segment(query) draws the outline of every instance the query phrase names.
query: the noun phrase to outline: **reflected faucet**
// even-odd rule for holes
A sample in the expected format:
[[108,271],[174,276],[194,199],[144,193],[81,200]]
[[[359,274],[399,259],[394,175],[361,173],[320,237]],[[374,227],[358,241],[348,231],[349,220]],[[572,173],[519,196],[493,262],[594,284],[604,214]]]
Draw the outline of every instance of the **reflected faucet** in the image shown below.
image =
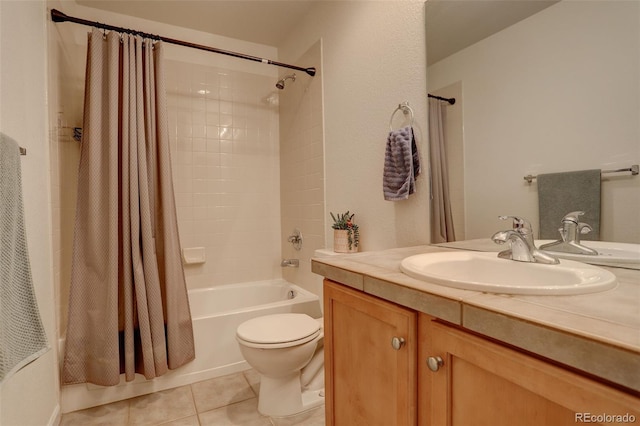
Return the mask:
[[575,211],[565,215],[562,220],[562,226],[559,230],[562,239],[541,246],[540,250],[546,250],[576,254],[591,255],[598,255],[597,251],[585,246],[580,243],[580,235],[590,233],[593,229],[589,224],[585,223],[579,222],[579,216],[585,215],[585,211]]
[[510,249],[502,251],[498,255],[499,258],[507,259],[524,262],[531,262],[549,264],[558,264],[559,260],[552,256],[539,250],[535,247],[532,228],[530,223],[525,219],[515,216],[498,216],[502,220],[513,219],[513,229],[497,232],[491,238],[495,243],[500,244],[510,243]]

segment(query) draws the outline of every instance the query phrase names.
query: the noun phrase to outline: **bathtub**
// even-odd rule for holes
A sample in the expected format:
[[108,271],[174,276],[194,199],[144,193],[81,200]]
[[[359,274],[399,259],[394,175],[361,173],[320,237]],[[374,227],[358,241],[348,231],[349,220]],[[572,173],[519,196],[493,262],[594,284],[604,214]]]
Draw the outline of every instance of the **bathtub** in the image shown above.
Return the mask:
[[[139,374],[133,382],[122,381],[118,386],[105,387],[89,384],[68,385],[61,388],[61,410],[65,413],[108,403],[188,384],[245,370],[250,368],[242,356],[235,338],[236,329],[243,322],[254,317],[279,313],[305,313],[314,318],[322,317],[321,302],[318,296],[281,279],[228,285],[190,290],[189,299],[193,323],[196,357],[194,361],[153,380],[146,380]],[[61,339],[60,346],[61,361],[63,356],[64,343]]]

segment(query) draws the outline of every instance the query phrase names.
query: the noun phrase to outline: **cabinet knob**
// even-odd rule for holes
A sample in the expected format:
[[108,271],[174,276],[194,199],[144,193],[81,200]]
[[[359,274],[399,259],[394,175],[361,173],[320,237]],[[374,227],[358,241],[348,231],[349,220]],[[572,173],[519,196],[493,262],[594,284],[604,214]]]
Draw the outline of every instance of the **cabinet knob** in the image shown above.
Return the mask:
[[427,362],[428,366],[431,371],[436,372],[440,369],[440,367],[444,365],[444,361],[443,360],[440,356],[434,356],[436,357],[428,357]]
[[391,344],[394,349],[397,350],[401,349],[402,347],[405,343],[405,339],[401,337],[393,337],[391,341]]

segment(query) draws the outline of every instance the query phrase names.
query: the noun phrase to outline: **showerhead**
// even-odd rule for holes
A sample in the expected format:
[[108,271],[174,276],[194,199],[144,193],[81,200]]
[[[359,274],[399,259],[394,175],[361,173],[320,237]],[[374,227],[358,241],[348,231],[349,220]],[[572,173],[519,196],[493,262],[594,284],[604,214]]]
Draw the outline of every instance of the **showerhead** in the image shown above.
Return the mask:
[[288,79],[290,79],[293,81],[297,80],[296,79],[296,73],[289,75],[286,76],[282,79],[277,82],[275,86],[280,90],[284,89],[285,85],[285,81]]

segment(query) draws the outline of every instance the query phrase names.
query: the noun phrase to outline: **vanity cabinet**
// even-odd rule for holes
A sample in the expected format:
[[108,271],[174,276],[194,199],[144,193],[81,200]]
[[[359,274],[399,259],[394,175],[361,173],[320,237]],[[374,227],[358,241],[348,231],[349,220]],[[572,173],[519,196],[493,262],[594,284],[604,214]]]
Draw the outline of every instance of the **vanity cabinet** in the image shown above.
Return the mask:
[[458,426],[477,425],[503,426],[575,425],[581,423],[592,423],[604,414],[611,417],[595,424],[619,423],[640,422],[640,399],[558,366],[453,326],[441,323],[426,315],[420,315],[419,319],[420,407],[421,424]]
[[482,426],[576,425],[581,423],[602,424],[640,423],[640,398],[556,364],[426,315],[325,279],[324,283],[326,424],[336,426],[377,425]]
[[386,426],[395,425],[410,426],[416,424],[417,378],[417,312],[329,281],[324,280],[325,362],[326,425],[331,426]]

